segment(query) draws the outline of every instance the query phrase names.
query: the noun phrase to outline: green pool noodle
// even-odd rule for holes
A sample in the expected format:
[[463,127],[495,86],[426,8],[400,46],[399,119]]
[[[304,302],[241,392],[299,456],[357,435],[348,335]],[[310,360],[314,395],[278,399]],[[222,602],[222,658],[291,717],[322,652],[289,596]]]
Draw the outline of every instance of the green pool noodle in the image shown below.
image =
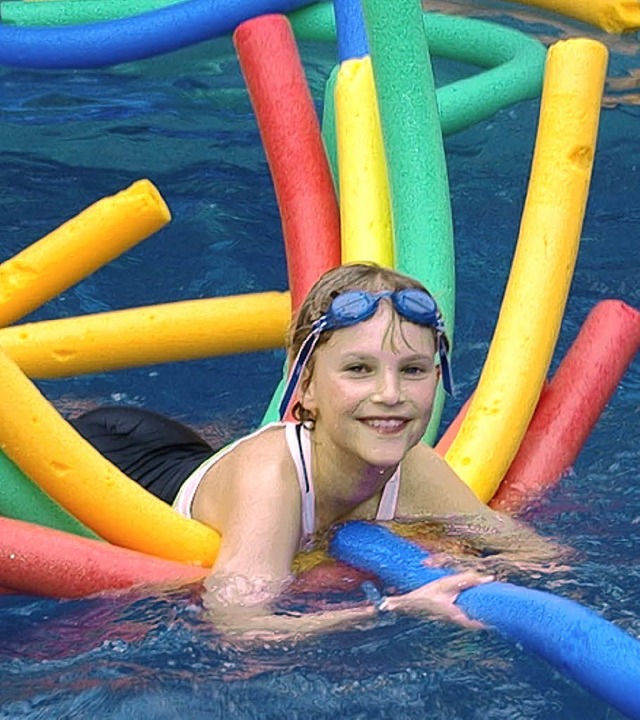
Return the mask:
[[336,196],[339,197],[339,178],[337,148],[337,129],[335,119],[335,88],[339,69],[339,65],[335,65],[326,82],[325,89],[325,97],[323,106],[322,127],[322,135],[336,191]]
[[[423,21],[423,13],[419,0],[362,0],[372,62],[386,156],[394,235],[394,249],[397,270],[421,281],[435,296],[443,314],[450,341],[453,333],[455,318],[455,266],[452,218],[446,162],[429,47]],[[437,434],[443,405],[442,393],[439,389],[424,440],[432,445]]]
[[55,529],[94,539],[100,539],[97,535],[65,510],[28,478],[21,471],[4,453],[0,452],[0,515],[11,518],[34,523]]
[[[484,21],[426,13],[423,18],[431,55],[454,60],[489,69],[438,88],[436,94],[443,135],[452,134],[487,119],[500,110],[521,101],[540,96],[547,49],[540,42],[517,31]],[[334,116],[333,109],[325,107],[323,119],[323,133],[330,158],[336,151],[330,140],[336,134],[325,126]],[[332,8],[323,5],[326,26],[334,27]],[[333,103],[333,97],[327,92],[324,103]]]
[[0,3],[0,20],[3,24],[27,27],[32,26],[56,26],[80,24],[87,24],[104,21],[114,20],[143,13],[161,8],[182,0],[49,0],[45,2],[28,2],[13,0]]
[[[434,13],[425,13],[424,20],[429,45],[433,56],[448,58],[491,69],[490,70],[453,83],[438,90],[438,105],[444,135],[458,131],[489,117],[502,108],[521,100],[536,96],[540,93],[546,50],[540,42],[518,31],[489,22]],[[184,0],[50,0],[46,2],[23,2],[16,0],[0,1],[0,22],[23,26],[39,25],[48,26],[97,22],[131,16],[160,8]],[[314,4],[288,14],[297,39],[320,42],[335,42],[335,20],[332,2]],[[330,133],[326,133],[328,149],[331,158]]]

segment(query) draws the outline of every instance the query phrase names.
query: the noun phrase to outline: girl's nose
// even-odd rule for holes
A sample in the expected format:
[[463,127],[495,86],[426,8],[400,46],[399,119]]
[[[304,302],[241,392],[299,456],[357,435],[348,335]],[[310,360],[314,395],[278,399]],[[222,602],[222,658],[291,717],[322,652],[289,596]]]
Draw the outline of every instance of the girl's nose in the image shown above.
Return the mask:
[[371,399],[375,402],[390,405],[394,405],[399,403],[402,395],[401,381],[398,373],[390,369],[381,369],[376,379],[376,386]]

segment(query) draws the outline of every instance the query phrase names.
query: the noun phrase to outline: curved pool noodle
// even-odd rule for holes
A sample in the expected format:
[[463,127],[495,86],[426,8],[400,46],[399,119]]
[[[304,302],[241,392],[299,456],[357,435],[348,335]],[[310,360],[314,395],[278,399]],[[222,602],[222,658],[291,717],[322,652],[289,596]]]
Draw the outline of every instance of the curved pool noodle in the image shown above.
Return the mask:
[[0,517],[0,584],[14,592],[58,598],[76,598],[106,591],[131,588],[135,586],[194,582],[202,579],[207,572],[201,567],[162,559],[94,540],[16,520]]
[[308,4],[310,0],[186,0],[141,15],[87,25],[71,25],[57,28],[51,27],[25,28],[0,25],[0,65],[48,69],[75,69],[101,67],[138,60],[173,51],[203,41],[229,34],[242,22],[252,17],[272,12],[287,12]]
[[284,16],[268,15],[242,23],[234,32],[233,39],[255,112],[274,184],[282,221],[293,310],[295,312],[313,284],[326,271],[340,264],[340,236],[339,213],[333,182],[321,136],[320,127],[290,24]]
[[290,296],[288,292],[264,292],[260,293],[185,301],[25,324],[0,329],[0,345],[27,375],[34,378],[55,378],[215,356],[279,348],[283,347],[291,315]]
[[597,304],[587,317],[578,335],[542,396],[516,456],[490,504],[493,508],[519,512],[551,488],[574,462],[592,429],[640,347],[640,312],[619,300],[606,300]]
[[[433,54],[493,68],[487,72],[458,81],[438,91],[438,100],[444,133],[454,132],[493,115],[497,110],[519,100],[537,96],[540,89],[545,50],[541,43],[517,31],[482,21],[428,13],[427,33]],[[105,23],[77,28],[75,33],[42,34],[43,27],[34,32],[17,28],[4,28],[4,30],[20,30],[19,35],[2,33],[3,42],[9,43],[8,54],[15,56],[21,48],[25,50],[20,59],[14,58],[20,65],[31,67],[98,67],[178,49],[214,36],[231,32],[235,20],[220,24],[215,21],[218,6],[223,9],[226,4],[213,0],[178,2],[175,16],[143,16],[130,18],[129,24],[115,26]],[[290,16],[298,38],[334,42],[336,38],[332,3],[322,3],[292,12]],[[243,20],[249,14],[242,0],[233,0],[234,11]],[[97,33],[100,43],[82,40],[84,32]],[[85,6],[85,1],[69,0],[69,5]],[[40,54],[40,45],[48,45],[48,52]],[[42,6],[47,3],[25,3]]]
[[[464,18],[444,16],[431,12],[424,15],[425,30],[432,55],[458,60],[489,69],[436,90],[441,125],[444,135],[456,132],[491,116],[500,109],[521,100],[539,96],[547,50],[540,42],[517,31],[491,23]],[[335,33],[333,10],[327,4],[320,4],[290,14],[290,18],[297,37],[319,41],[330,41]],[[334,177],[337,173],[333,86],[338,69],[337,65],[330,74],[326,84],[323,112],[323,135]]]
[[213,564],[219,544],[219,535],[209,527],[181,516],[169,506],[145,490],[108,461],[65,420],[5,353],[0,350],[0,385],[3,389],[3,401],[0,405],[0,449],[31,479],[64,508],[108,542],[168,559],[208,566]]
[[[637,720],[640,716],[640,641],[576,602],[549,593],[500,582],[493,582],[462,591],[456,603],[469,617],[493,628],[510,640],[539,655],[561,672],[575,680],[596,695],[630,717]],[[338,528],[330,545],[330,552],[333,556],[358,568],[377,574],[385,583],[405,593],[454,571],[424,566],[430,554],[413,543],[382,527],[354,521]]]
[[26,521],[40,525],[95,539],[99,539],[97,535],[66,511],[23,474],[20,470],[4,453],[0,452],[0,516]]
[[557,42],[550,48],[530,180],[516,249],[496,328],[472,403],[456,437],[445,457],[449,464],[483,502],[488,502],[496,491],[518,449],[533,414],[546,376],[560,328],[578,250],[593,162],[607,61],[607,48],[600,43],[586,38]]
[[110,0],[106,2],[102,0],[52,0],[32,2],[9,0],[0,3],[0,23],[7,25],[17,25],[22,27],[39,26],[54,26],[96,23],[128,17],[159,9],[185,0]]
[[112,196],[101,199],[41,239],[0,265],[0,326],[8,325],[31,312],[161,228],[171,219],[170,212],[159,192],[149,180],[139,180],[128,188]]
[[369,50],[362,9],[361,0],[335,0],[334,5],[338,59],[340,63],[353,59],[365,57],[369,54]]
[[[396,269],[417,279],[425,285],[438,301],[451,341],[454,333],[454,288],[455,284],[453,230],[446,164],[435,87],[421,5],[413,0],[403,0],[391,3],[386,0],[363,0],[364,14],[371,53],[388,172]],[[443,406],[443,394],[440,386],[424,440],[432,445],[436,435]]]
[[342,263],[373,262],[384,267],[394,267],[391,213],[385,156],[370,57],[345,60],[339,68],[335,86],[335,98],[342,251]]
[[586,2],[582,0],[508,0],[511,2],[536,7],[563,15],[600,28],[611,33],[620,33],[640,29],[640,0],[590,0]]

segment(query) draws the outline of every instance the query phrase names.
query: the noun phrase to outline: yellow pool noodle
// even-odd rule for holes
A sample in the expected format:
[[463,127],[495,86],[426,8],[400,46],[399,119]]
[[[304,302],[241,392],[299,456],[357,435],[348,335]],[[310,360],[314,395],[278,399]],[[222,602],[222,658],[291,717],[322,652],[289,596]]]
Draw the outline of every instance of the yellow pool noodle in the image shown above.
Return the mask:
[[170,211],[159,192],[149,180],[142,179],[115,195],[101,199],[55,230],[0,265],[0,327],[15,322],[161,228],[171,219]]
[[391,213],[385,155],[370,57],[344,61],[338,71],[335,89],[335,105],[341,217],[342,263],[369,261],[387,267],[394,266]]
[[55,378],[220,355],[278,348],[283,347],[291,315],[290,293],[286,292],[259,293],[179,302],[77,317],[31,323],[0,329],[0,345],[28,376],[38,378]]
[[112,544],[168,559],[207,566],[212,566],[219,544],[219,535],[207,526],[181,516],[169,506],[145,490],[109,462],[66,421],[6,354],[0,350],[0,385],[3,389],[3,400],[0,404],[0,447],[26,475],[69,512]]
[[570,17],[603,29],[611,33],[620,33],[640,29],[640,0],[510,0],[518,3],[537,7]]
[[450,465],[484,502],[491,499],[508,468],[526,431],[543,385],[558,335],[575,263],[590,182],[608,54],[605,46],[593,40],[575,39],[556,43],[548,52],[537,137],[529,184],[517,246],[492,343],[475,393],[467,414],[446,456]]

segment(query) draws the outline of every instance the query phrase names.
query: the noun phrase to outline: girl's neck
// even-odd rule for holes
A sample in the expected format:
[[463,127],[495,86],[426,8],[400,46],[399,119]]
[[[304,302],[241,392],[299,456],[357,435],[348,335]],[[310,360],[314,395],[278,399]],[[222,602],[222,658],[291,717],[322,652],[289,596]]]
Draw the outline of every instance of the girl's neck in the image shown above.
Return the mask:
[[380,493],[398,466],[385,468],[371,465],[333,445],[327,447],[328,442],[314,431],[310,431],[312,476],[314,483],[316,499],[316,524],[318,528],[326,528],[348,515],[361,504]]

